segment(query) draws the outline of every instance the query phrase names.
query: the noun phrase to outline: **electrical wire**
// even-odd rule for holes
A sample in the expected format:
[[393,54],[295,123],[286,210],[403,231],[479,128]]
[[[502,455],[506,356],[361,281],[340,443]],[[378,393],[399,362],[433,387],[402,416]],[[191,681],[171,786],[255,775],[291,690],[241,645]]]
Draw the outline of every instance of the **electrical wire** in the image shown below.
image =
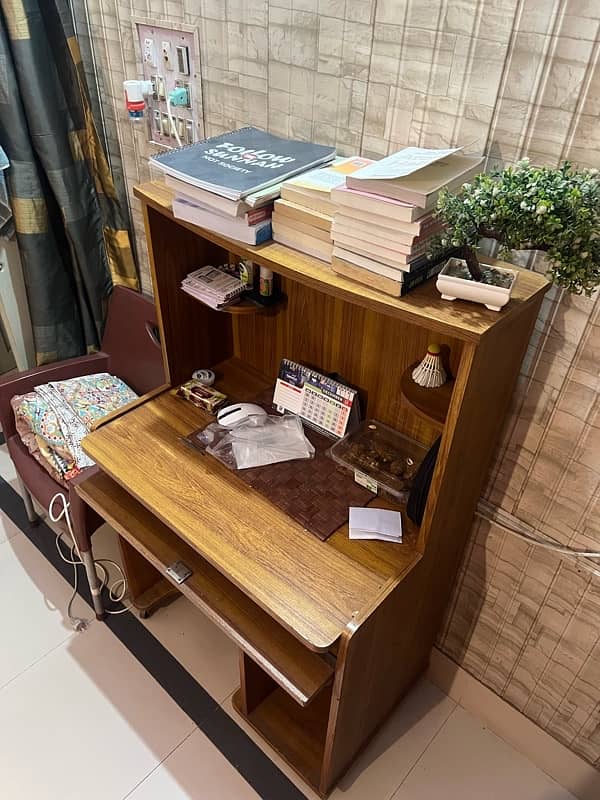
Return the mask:
[[[75,630],[79,632],[87,628],[89,621],[72,613],[72,607],[78,592],[78,566],[83,565],[83,561],[73,532],[71,518],[69,510],[70,504],[62,492],[58,492],[52,498],[49,504],[48,511],[49,517],[52,522],[59,523],[64,517],[70,539],[70,544],[64,543],[69,552],[69,557],[64,553],[62,548],[64,531],[57,532],[55,541],[58,553],[64,562],[73,566],[74,574],[74,588],[67,606],[67,615]],[[127,595],[127,579],[120,564],[110,558],[93,559],[94,565],[100,569],[102,574],[100,589],[106,588],[111,602],[121,603]],[[116,569],[120,576],[109,586],[110,575],[106,565],[110,565]],[[130,606],[117,610],[106,610],[106,614],[117,615],[130,611]],[[62,507],[58,514],[53,511],[56,500],[62,501]]]
[[577,559],[583,559],[600,558],[600,552],[594,551],[580,550],[566,546],[560,545],[548,539],[541,539],[535,535],[534,529],[521,521],[514,518],[501,510],[495,508],[484,501],[480,501],[476,510],[476,515],[497,526],[507,533],[522,539],[530,544],[565,555],[571,556]]
[[172,132],[176,140],[179,147],[181,147],[182,143],[176,127],[176,125],[172,114],[170,100],[168,91],[166,94],[166,104],[167,112]]

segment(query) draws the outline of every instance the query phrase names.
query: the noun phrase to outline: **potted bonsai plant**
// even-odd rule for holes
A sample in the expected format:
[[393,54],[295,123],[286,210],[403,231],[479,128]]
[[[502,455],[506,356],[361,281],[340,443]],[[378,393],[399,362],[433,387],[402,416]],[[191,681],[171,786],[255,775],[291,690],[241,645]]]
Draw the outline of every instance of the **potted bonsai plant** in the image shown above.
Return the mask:
[[483,173],[476,176],[471,183],[464,183],[459,194],[441,191],[437,208],[438,217],[446,224],[446,232],[440,242],[441,247],[458,247],[458,258],[450,258],[438,277],[437,286],[444,298],[452,300],[459,298],[481,302],[493,310],[498,310],[507,303],[517,276],[516,271],[480,263],[477,252],[481,238],[496,239],[500,245],[500,257],[509,257],[511,250],[532,250],[545,251],[549,266],[549,276],[555,283],[573,293],[589,295],[600,283],[600,182],[596,170],[577,170],[567,162],[557,168],[531,166],[527,158],[492,175]]

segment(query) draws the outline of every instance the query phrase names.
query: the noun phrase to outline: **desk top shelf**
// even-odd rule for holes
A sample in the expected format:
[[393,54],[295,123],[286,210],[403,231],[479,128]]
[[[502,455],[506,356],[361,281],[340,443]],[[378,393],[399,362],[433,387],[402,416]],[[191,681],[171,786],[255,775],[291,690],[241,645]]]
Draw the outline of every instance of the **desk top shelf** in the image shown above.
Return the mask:
[[[304,285],[363,307],[419,325],[434,331],[466,341],[477,342],[493,328],[504,326],[526,305],[547,289],[548,282],[542,275],[515,267],[519,274],[509,305],[500,313],[487,310],[483,306],[462,301],[449,302],[441,298],[432,280],[403,297],[395,298],[364,286],[334,273],[326,263],[272,241],[255,247],[244,244],[178,219],[177,224],[200,235],[205,239],[240,257],[248,258]],[[173,194],[163,183],[149,182],[135,187],[134,192],[147,206],[172,219]]]

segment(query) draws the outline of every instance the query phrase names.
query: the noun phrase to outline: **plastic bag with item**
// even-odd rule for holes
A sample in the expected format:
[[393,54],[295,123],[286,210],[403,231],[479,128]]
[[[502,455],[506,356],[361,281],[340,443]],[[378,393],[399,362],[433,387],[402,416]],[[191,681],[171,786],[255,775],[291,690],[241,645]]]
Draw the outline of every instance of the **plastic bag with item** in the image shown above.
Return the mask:
[[231,469],[244,469],[291,460],[314,458],[315,448],[305,436],[300,418],[291,414],[279,416],[254,417],[230,430],[216,423],[209,424],[197,437],[206,447],[206,451],[215,457]]

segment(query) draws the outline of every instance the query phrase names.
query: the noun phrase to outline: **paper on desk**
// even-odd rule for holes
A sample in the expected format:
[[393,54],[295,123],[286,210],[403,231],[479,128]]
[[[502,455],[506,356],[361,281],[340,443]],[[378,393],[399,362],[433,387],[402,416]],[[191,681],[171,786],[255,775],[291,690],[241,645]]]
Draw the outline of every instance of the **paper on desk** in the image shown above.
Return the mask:
[[357,179],[393,179],[403,177],[419,170],[462,149],[461,147],[449,149],[435,149],[412,147],[407,147],[400,151],[373,163],[353,173],[352,178]]
[[400,512],[376,508],[349,507],[349,535],[351,539],[375,539],[398,542],[402,542],[402,525]]

